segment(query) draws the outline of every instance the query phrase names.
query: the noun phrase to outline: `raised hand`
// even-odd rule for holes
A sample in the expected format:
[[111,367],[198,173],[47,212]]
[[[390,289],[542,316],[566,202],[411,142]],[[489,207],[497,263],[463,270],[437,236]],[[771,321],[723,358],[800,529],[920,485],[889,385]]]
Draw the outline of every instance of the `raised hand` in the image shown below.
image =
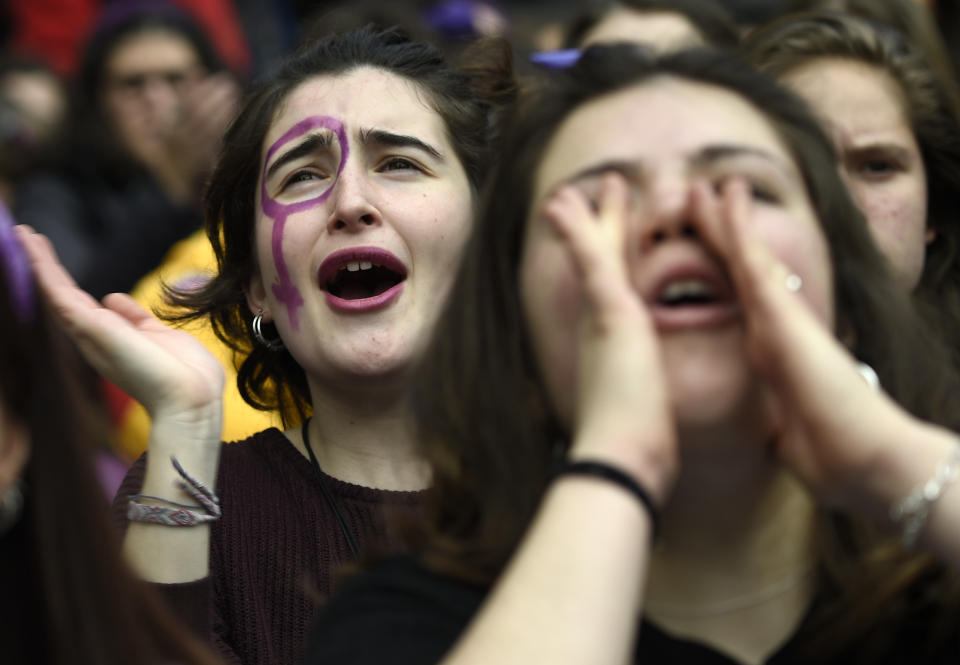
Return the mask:
[[764,377],[771,387],[769,405],[778,428],[774,441],[774,453],[829,504],[882,517],[893,500],[904,495],[913,484],[905,458],[918,451],[924,440],[930,440],[932,458],[945,453],[942,433],[934,444],[930,438],[933,428],[915,420],[885,394],[870,387],[857,370],[856,361],[804,301],[800,291],[788,289],[788,278],[798,285],[788,268],[774,256],[750,224],[752,203],[746,182],[732,179],[718,195],[706,182],[697,186],[696,196],[698,230],[726,263],[741,306],[747,333],[747,349],[756,371]]
[[19,225],[17,233],[27,252],[40,287],[84,355],[95,369],[144,405],[152,415],[219,409],[224,379],[223,371],[218,361],[191,335],[163,324],[125,294],[110,294],[101,303],[79,288],[58,260],[51,244],[45,237]]
[[597,210],[593,211],[583,193],[573,186],[561,187],[544,206],[543,215],[550,221],[562,240],[578,273],[584,305],[579,335],[578,400],[575,437],[571,454],[575,457],[599,457],[631,470],[662,503],[668,493],[677,470],[676,437],[659,347],[654,327],[646,307],[630,281],[625,261],[625,244],[628,189],[622,175],[610,174],[602,179]]
[[224,132],[236,113],[240,95],[239,86],[231,76],[224,72],[204,77],[194,82],[184,91],[180,101],[179,114],[167,138],[162,162],[155,165],[165,181],[172,184],[178,180],[190,196],[198,194],[203,183],[214,167]]

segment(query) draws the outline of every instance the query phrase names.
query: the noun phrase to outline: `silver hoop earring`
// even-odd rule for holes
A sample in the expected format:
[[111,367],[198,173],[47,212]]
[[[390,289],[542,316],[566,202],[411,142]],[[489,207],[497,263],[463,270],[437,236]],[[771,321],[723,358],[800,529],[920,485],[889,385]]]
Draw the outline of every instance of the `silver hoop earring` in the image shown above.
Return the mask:
[[3,494],[2,499],[0,499],[0,535],[5,534],[19,520],[22,510],[24,500],[19,480],[15,481]]
[[857,369],[869,387],[875,391],[879,391],[881,386],[879,378],[874,369],[869,365],[862,362],[857,362]]
[[268,340],[263,334],[262,330],[263,316],[263,311],[261,308],[251,321],[251,327],[252,333],[257,342],[271,351],[279,350],[283,348],[283,341],[278,337],[272,340]]

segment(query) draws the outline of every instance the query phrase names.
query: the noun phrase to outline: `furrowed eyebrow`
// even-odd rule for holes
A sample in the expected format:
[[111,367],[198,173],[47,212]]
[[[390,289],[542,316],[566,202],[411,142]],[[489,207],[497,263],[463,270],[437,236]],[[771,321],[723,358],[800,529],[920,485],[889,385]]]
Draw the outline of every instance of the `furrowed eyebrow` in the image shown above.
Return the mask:
[[[724,160],[745,157],[757,157],[769,163],[791,180],[797,180],[797,174],[777,155],[763,149],[746,145],[726,144],[708,146],[695,153],[689,162],[694,169],[702,169]],[[619,174],[629,181],[637,182],[643,178],[647,170],[642,162],[620,159],[613,159],[590,166],[578,171],[566,178],[564,182],[570,184],[612,172]]]
[[757,157],[772,164],[783,174],[792,180],[796,180],[796,173],[777,155],[766,150],[752,146],[732,144],[719,144],[705,147],[694,156],[692,160],[693,166],[702,168],[727,159],[741,157]]
[[889,155],[904,160],[912,158],[912,152],[904,146],[895,143],[881,142],[874,142],[872,143],[864,143],[860,145],[853,144],[844,147],[844,150],[855,155],[867,155],[880,154]]
[[270,166],[267,171],[267,178],[271,177],[284,165],[319,150],[328,148],[332,145],[333,139],[332,135],[328,133],[315,133],[310,135],[291,149],[281,154]]
[[412,136],[393,133],[384,130],[364,129],[359,132],[361,143],[368,146],[372,145],[390,147],[409,147],[418,149],[441,161],[444,159],[443,155],[435,148],[421,140]]
[[635,180],[642,171],[642,166],[638,163],[625,160],[609,160],[586,168],[578,171],[566,179],[566,183],[572,183],[612,172],[618,173],[628,180]]

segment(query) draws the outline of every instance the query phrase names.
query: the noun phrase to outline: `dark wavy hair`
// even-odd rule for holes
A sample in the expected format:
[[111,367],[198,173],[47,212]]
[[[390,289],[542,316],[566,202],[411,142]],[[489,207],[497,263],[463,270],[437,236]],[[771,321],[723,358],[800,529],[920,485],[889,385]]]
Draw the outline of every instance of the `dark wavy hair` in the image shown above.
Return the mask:
[[[225,136],[219,160],[206,191],[206,230],[216,256],[219,274],[198,291],[167,293],[172,304],[190,311],[168,317],[176,320],[209,317],[216,335],[236,353],[238,364],[238,389],[244,400],[259,410],[279,410],[285,425],[302,421],[312,409],[306,374],[287,350],[272,351],[256,343],[250,330],[252,316],[243,291],[257,267],[253,241],[256,216],[255,204],[264,140],[279,106],[298,85],[315,76],[343,74],[364,66],[379,68],[418,84],[441,119],[474,192],[480,187],[490,164],[492,143],[500,109],[507,107],[514,93],[509,54],[500,43],[480,51],[464,68],[453,68],[433,45],[412,41],[397,29],[382,29],[370,26],[341,35],[332,35],[307,45],[283,63],[270,79],[253,88]],[[268,337],[277,335],[273,324],[263,324]]]
[[[9,236],[0,255],[0,359],[0,398],[7,420],[25,429],[29,442],[29,459],[22,475],[24,509],[17,523],[0,537],[0,641],[5,665],[45,663],[52,665],[153,665],[168,661],[194,665],[213,664],[218,662],[172,615],[152,589],[130,571],[121,555],[119,535],[108,519],[107,504],[94,469],[94,453],[107,445],[107,425],[96,417],[103,412],[91,398],[81,378],[87,370],[42,293],[34,287],[30,296],[24,286],[26,260],[12,255]],[[20,265],[14,278],[9,270],[11,259]]]
[[[712,51],[688,51],[653,61],[638,48],[621,45],[587,49],[580,62],[521,103],[516,122],[506,134],[499,168],[493,177],[450,301],[411,390],[425,458],[433,465],[434,481],[426,532],[418,534],[421,554],[429,564],[460,577],[490,582],[503,567],[530,522],[568,434],[544,405],[549,404],[531,349],[518,292],[518,270],[537,168],[559,125],[582,104],[664,76],[721,87],[740,95],[767,119],[796,162],[829,245],[835,280],[834,300],[839,337],[853,340],[851,352],[876,368],[887,391],[912,412],[934,422],[960,426],[955,375],[948,370],[944,351],[913,312],[908,296],[895,288],[860,214],[835,170],[832,145],[800,100],[736,58]],[[825,621],[838,621],[839,629],[826,631],[840,640],[837,650],[863,636],[868,629],[895,624],[904,608],[886,601],[900,598],[922,574],[930,572],[930,564],[876,538],[857,523],[825,512],[823,522],[823,587],[830,590],[831,602],[823,604]]]
[[[910,42],[913,48],[923,51],[927,62],[945,82],[952,86],[956,84],[957,67],[951,60],[949,49],[955,47],[951,40],[945,39],[938,28],[937,20],[930,8],[915,0],[792,0],[788,5],[785,15],[829,11],[840,12],[894,29]],[[942,13],[950,12],[952,3],[939,2],[935,11]]]
[[942,333],[943,339],[954,348],[955,363],[960,366],[960,223],[957,217],[957,198],[960,193],[960,119],[956,114],[950,87],[927,63],[922,54],[898,32],[854,17],[830,12],[819,12],[786,17],[752,33],[742,46],[743,53],[759,69],[777,78],[802,65],[818,58],[831,57],[845,58],[865,63],[887,73],[901,88],[907,120],[920,148],[928,185],[928,226],[936,231],[936,237],[927,248],[922,275],[915,293],[927,317]]
[[[115,3],[103,11],[83,49],[80,65],[71,92],[72,116],[72,155],[65,155],[72,167],[82,169],[84,165],[100,169],[111,181],[122,183],[140,172],[141,167],[137,164],[120,143],[109,123],[103,107],[103,97],[108,61],[120,45],[134,36],[159,32],[180,37],[192,46],[200,63],[208,73],[222,71],[224,66],[206,33],[190,16],[168,3],[149,1],[145,2]],[[77,155],[84,155],[88,161],[77,159]]]
[[732,17],[721,4],[711,0],[595,0],[569,24],[564,37],[565,48],[576,48],[591,30],[615,9],[624,9],[642,13],[663,12],[677,14],[687,19],[693,26],[706,44],[719,48],[734,48],[739,40],[737,27]]

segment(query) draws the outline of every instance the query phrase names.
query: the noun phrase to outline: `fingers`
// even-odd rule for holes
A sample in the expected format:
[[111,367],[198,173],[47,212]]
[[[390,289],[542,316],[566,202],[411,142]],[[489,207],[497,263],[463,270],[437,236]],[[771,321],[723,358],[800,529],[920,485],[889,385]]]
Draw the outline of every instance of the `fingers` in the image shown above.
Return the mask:
[[129,295],[124,293],[111,293],[104,297],[102,305],[115,312],[130,322],[134,327],[141,327],[152,322],[156,322],[160,325],[162,325],[151,312],[143,307]]
[[882,402],[857,372],[854,359],[818,317],[798,291],[788,288],[787,279],[793,272],[768,247],[761,232],[753,227],[754,211],[747,185],[741,179],[726,184],[718,197],[709,186],[698,185],[695,194],[698,213],[693,216],[705,239],[724,260],[738,296],[747,331],[747,348],[756,370],[766,378],[775,392],[770,405],[778,423],[803,423],[802,427],[824,442],[855,434],[853,425],[842,418],[842,413],[882,412]]
[[78,287],[74,280],[60,262],[49,239],[24,225],[18,225],[15,230],[29,258],[33,272],[40,287],[56,312],[68,322],[73,321],[77,308],[98,308],[99,304],[94,298]]
[[226,75],[213,75],[197,83],[183,101],[181,109],[180,128],[189,134],[213,135],[218,139],[234,114],[239,97],[239,92],[236,83]]
[[740,301],[748,314],[762,312],[773,314],[798,303],[796,296],[784,286],[791,272],[768,248],[761,237],[751,226],[753,207],[748,184],[738,177],[726,183],[718,196],[706,181],[694,184],[694,221],[708,243],[723,259]]
[[584,194],[573,186],[562,186],[545,205],[543,213],[563,240],[579,273],[586,299],[598,309],[596,313],[611,312],[623,307],[635,307],[638,300],[628,279],[624,251],[626,218],[628,213],[629,190],[623,177],[611,173],[601,180],[596,209],[592,209]]

